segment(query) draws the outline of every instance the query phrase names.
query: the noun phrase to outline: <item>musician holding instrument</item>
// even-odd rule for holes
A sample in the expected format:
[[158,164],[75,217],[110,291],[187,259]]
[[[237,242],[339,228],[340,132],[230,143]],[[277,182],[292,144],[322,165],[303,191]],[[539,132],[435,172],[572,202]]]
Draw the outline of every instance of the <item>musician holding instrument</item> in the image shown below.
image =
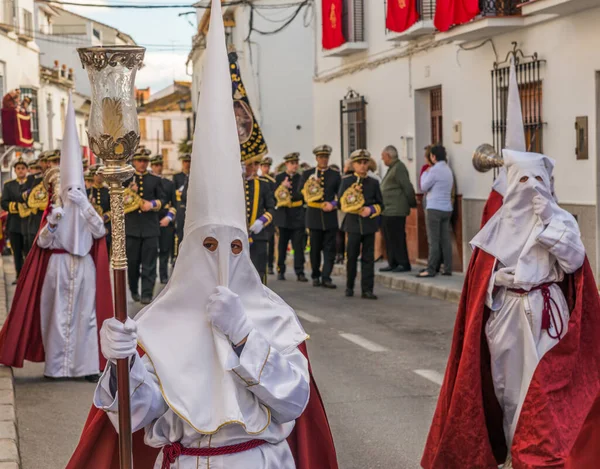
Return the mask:
[[107,231],[106,240],[107,249],[110,254],[111,242],[111,213],[109,189],[105,183],[102,174],[98,171],[100,167],[99,163],[89,167],[89,173],[92,178],[92,185],[89,190],[88,197],[93,207],[102,218]]
[[369,164],[371,160],[370,152],[362,148],[353,152],[350,159],[354,169],[354,173],[343,178],[340,188],[339,197],[341,209],[346,214],[341,229],[347,233],[347,281],[345,294],[348,298],[354,296],[354,285],[357,273],[357,265],[359,254],[361,258],[361,286],[363,299],[378,299],[373,292],[374,284],[374,264],[375,234],[379,228],[379,218],[383,210],[383,199],[379,182],[368,175]]

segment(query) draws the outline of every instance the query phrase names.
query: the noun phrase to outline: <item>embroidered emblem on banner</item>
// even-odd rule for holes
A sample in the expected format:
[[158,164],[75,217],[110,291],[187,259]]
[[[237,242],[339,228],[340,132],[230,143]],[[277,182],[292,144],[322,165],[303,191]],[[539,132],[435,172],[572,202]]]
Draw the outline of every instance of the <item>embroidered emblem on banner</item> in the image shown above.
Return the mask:
[[406,6],[406,0],[398,0],[398,4],[400,9],[402,9],[406,8],[407,4]]
[[335,4],[333,3],[331,4],[330,13],[330,23],[332,28],[335,29],[336,29],[337,25],[337,20]]

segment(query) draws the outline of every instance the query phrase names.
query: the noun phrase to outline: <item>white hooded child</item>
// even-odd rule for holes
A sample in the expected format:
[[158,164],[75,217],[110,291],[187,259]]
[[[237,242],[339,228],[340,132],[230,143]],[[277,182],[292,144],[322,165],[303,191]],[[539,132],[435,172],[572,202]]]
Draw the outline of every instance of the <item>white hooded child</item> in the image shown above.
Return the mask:
[[[240,150],[234,114],[220,0],[212,3],[211,17],[200,98],[187,198],[185,233],[178,260],[168,284],[158,297],[135,318],[123,324],[114,319],[105,321],[101,331],[101,351],[111,361],[96,390],[94,404],[107,412],[114,425],[118,428],[118,403],[116,399],[115,360],[131,357],[131,406],[133,431],[145,428],[145,444],[162,450],[155,464],[155,469],[237,469],[295,469],[295,464],[287,439],[309,400],[309,377],[307,360],[297,348],[307,337],[294,312],[283,300],[263,285],[250,259],[243,182],[240,172]],[[141,359],[136,350],[137,344],[145,353]],[[214,455],[215,448],[220,448],[224,454]]]
[[102,219],[89,202],[86,195],[81,158],[81,150],[78,138],[73,104],[70,98],[66,117],[60,171],[60,195],[63,205],[54,207],[47,218],[48,222],[40,232],[36,243],[40,248],[53,250],[48,265],[42,289],[40,304],[42,338],[45,351],[45,376],[54,378],[69,377],[97,376],[99,372],[98,334],[95,307],[96,269],[90,253],[94,239],[102,238],[106,233]]
[[[585,253],[577,223],[573,216],[558,206],[552,194],[551,181],[554,161],[544,155],[504,149],[503,154],[507,185],[502,206],[471,242],[471,246],[479,248],[496,258],[495,267],[488,288],[487,306],[493,311],[486,325],[486,335],[491,357],[491,368],[496,396],[503,410],[505,436],[510,450],[523,403],[537,365],[546,352],[556,345],[567,332],[569,312],[565,298],[557,283],[563,280],[565,273],[573,273],[583,265]],[[512,467],[510,459],[504,467]]]

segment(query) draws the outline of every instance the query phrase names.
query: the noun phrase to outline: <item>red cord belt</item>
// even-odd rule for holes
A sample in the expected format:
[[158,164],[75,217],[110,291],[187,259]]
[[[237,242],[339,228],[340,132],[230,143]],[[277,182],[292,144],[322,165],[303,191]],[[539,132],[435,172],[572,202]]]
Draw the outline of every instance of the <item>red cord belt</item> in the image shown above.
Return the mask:
[[[560,339],[564,330],[564,325],[558,305],[551,295],[550,288],[554,283],[546,283],[537,286],[528,291],[521,289],[508,289],[509,291],[523,295],[537,290],[541,291],[543,299],[542,321],[541,326],[542,330],[546,330],[551,338]],[[553,335],[550,330],[552,325],[557,335]]]
[[264,440],[257,439],[259,440],[250,440],[246,442],[234,445],[220,447],[206,448],[186,448],[181,445],[181,443],[177,442],[163,447],[163,460],[161,469],[170,469],[170,466],[175,463],[180,456],[212,457],[238,453],[253,449],[268,443]]

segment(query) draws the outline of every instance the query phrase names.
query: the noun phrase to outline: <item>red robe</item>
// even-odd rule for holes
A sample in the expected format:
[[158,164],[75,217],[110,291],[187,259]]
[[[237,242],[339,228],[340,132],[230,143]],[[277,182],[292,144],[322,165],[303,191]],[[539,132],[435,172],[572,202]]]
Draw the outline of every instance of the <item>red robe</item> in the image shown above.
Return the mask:
[[[313,377],[309,362],[310,382],[310,397],[309,402],[303,414],[297,419],[294,430],[288,439],[289,444],[295,460],[297,469],[338,469],[333,439],[321,397]],[[66,469],[119,469],[119,461],[118,436],[112,424],[103,410],[92,407],[82,433],[80,441]],[[160,449],[148,447],[144,443],[144,430],[140,430],[133,435],[133,442],[134,464],[135,469],[152,469],[159,453]],[[298,346],[302,353],[308,357],[305,343]]]
[[[513,468],[518,469],[596,469],[600,460],[600,344],[600,301],[594,277],[587,258],[584,265],[572,275],[567,275],[562,285],[571,313],[568,332],[560,342],[543,356],[535,372],[523,405],[513,442]],[[484,329],[490,312],[485,306],[485,297],[495,258],[477,249],[472,255],[459,306],[450,355],[442,388],[421,463],[425,469],[495,469],[506,459],[507,451],[502,423],[502,411],[495,397],[490,366],[490,356]]]
[[[41,329],[40,302],[42,289],[48,264],[51,256],[51,251],[37,246],[37,236],[26,259],[20,275],[9,315],[0,333],[0,363],[7,366],[22,368],[24,360],[34,362],[45,362],[45,357]],[[107,252],[105,238],[95,240],[90,253],[96,267],[96,315],[99,333],[102,323],[113,315],[112,294]],[[99,353],[99,369],[103,370],[106,364],[105,358]],[[41,226],[45,224],[45,213]]]

